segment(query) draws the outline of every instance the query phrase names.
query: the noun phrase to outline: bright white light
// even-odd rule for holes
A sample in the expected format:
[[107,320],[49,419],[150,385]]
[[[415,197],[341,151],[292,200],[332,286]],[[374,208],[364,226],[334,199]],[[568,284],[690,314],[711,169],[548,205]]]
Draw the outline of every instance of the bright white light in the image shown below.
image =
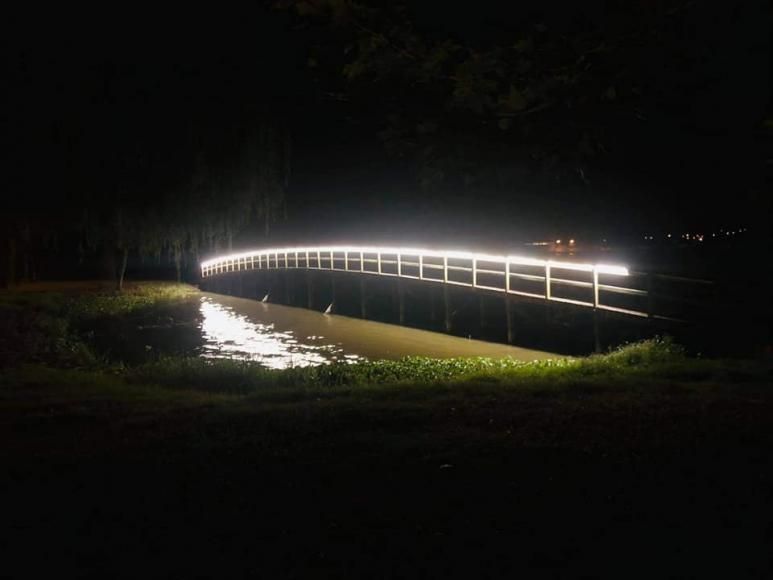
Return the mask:
[[442,251],[423,248],[363,246],[326,246],[322,247],[307,247],[262,249],[221,256],[201,262],[202,273],[208,268],[218,266],[229,266],[246,258],[258,259],[279,257],[280,266],[284,266],[284,257],[287,253],[289,263],[294,263],[296,252],[299,258],[305,258],[307,251],[311,259],[315,259],[318,254],[324,259],[329,259],[329,255],[348,253],[350,261],[362,253],[364,257],[370,258],[380,255],[382,259],[394,260],[399,256],[417,260],[419,256],[449,260],[466,260],[493,263],[545,267],[549,263],[552,267],[578,270],[591,271],[595,268],[598,273],[628,276],[628,269],[622,266],[584,263],[549,261],[521,256],[508,256],[477,253],[466,251],[446,250]]

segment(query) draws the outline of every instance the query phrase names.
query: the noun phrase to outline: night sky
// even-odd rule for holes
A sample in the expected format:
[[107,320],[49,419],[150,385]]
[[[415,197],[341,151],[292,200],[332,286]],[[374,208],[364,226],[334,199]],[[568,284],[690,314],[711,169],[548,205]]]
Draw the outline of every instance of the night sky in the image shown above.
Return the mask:
[[[247,11],[169,11],[132,8],[18,14],[8,20],[12,32],[5,36],[6,136],[11,153],[5,177],[6,207],[38,205],[42,211],[60,212],[87,190],[97,195],[117,187],[143,192],[149,204],[160,192],[187,182],[201,154],[226,164],[239,156],[244,133],[266,118],[292,135],[291,177],[286,193],[286,218],[273,225],[271,242],[364,241],[506,243],[565,233],[593,237],[663,232],[673,227],[706,228],[747,222],[753,214],[744,200],[767,190],[764,160],[772,150],[762,125],[770,106],[770,13],[766,2],[694,4],[669,33],[674,42],[660,52],[647,50],[632,67],[646,72],[645,109],[637,119],[612,112],[604,119],[615,139],[583,179],[560,180],[533,169],[518,152],[490,163],[517,176],[506,188],[487,188],[485,183],[466,189],[453,182],[422,189],[412,160],[388,153],[380,136],[387,122],[382,102],[397,99],[410,111],[416,94],[347,86],[337,73],[338,60],[310,65],[310,55],[334,51],[344,44],[346,31],[304,23],[293,11],[260,4]],[[616,3],[592,2],[571,11],[566,3],[520,3],[517,12],[490,1],[462,6],[426,1],[408,12],[416,28],[431,38],[450,38],[483,46],[506,42],[525,26],[569,27],[582,17],[605,29],[608,7],[621,12]],[[563,116],[555,124],[585,120]]]

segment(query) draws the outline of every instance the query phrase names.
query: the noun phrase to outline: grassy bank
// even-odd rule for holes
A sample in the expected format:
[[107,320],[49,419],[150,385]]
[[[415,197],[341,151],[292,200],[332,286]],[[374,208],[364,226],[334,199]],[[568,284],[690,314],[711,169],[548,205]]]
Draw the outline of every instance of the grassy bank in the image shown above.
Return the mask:
[[581,358],[560,358],[528,362],[510,359],[470,358],[435,359],[420,357],[273,370],[250,362],[182,356],[149,355],[145,361],[126,362],[119,352],[106,357],[93,328],[102,327],[117,335],[123,326],[158,318],[168,320],[198,293],[193,286],[168,283],[132,283],[120,294],[96,283],[41,285],[0,294],[0,317],[4,326],[0,341],[5,370],[0,375],[5,385],[31,384],[99,384],[114,397],[142,392],[147,399],[155,393],[160,400],[182,400],[188,395],[195,398],[202,395],[236,404],[246,401],[308,400],[323,397],[327,400],[405,399],[430,403],[437,397],[457,397],[541,395],[557,398],[583,396],[592,393],[620,396],[669,392],[673,388],[707,394],[716,388],[767,383],[771,377],[770,366],[762,362],[735,360],[706,360],[689,356],[668,338],[657,338],[623,346],[605,354]]
[[[51,566],[75,575],[194,575],[203,576],[496,578],[516,575],[614,577],[693,576],[760,577],[770,572],[770,524],[773,520],[773,398],[770,368],[761,362],[692,359],[669,340],[651,340],[594,357],[528,363],[506,360],[421,358],[274,371],[243,363],[166,355],[130,364],[116,356],[104,358],[89,332],[90,324],[169,316],[194,291],[190,288],[141,285],[129,296],[84,289],[0,297],[3,312],[34,314],[34,356],[25,357],[20,344],[6,343],[12,355],[0,374],[0,455],[4,468],[0,505],[6,573],[26,578]],[[84,363],[53,341],[56,337],[89,353]]]
[[33,362],[59,367],[81,367],[98,368],[104,364],[92,335],[95,327],[118,323],[132,315],[153,316],[173,307],[198,293],[195,287],[183,284],[150,282],[126,284],[124,291],[116,293],[108,283],[92,282],[32,283],[11,291],[0,291],[0,366],[6,367]]

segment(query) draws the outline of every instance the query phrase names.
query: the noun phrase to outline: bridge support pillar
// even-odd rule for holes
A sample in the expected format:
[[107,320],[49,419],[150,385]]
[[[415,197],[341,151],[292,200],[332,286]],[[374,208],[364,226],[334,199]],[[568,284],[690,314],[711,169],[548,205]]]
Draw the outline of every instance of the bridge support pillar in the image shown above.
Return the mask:
[[602,349],[601,341],[600,314],[598,310],[594,308],[593,313],[593,326],[594,346],[594,350],[596,353],[600,353]]
[[512,301],[509,295],[505,295],[504,299],[507,331],[507,344],[513,344],[514,340],[514,328],[512,308]]
[[263,290],[260,297],[261,299],[266,296],[273,294],[273,275],[271,271],[266,272],[265,276],[262,282],[262,288]]
[[305,273],[306,284],[307,308],[311,310],[314,306],[313,293],[313,284],[312,275],[310,271],[307,269]]
[[435,288],[430,285],[429,288],[429,295],[430,317],[431,323],[434,328],[437,324],[437,303]]
[[444,313],[444,327],[446,333],[451,333],[452,329],[452,318],[451,303],[449,291],[449,288],[447,284],[443,284],[443,291]]
[[397,281],[398,312],[399,318],[399,324],[404,326],[405,322],[405,291],[403,282],[398,278]]
[[365,279],[362,275],[359,280],[360,292],[360,310],[361,318],[366,320],[367,316],[367,304],[366,283]]

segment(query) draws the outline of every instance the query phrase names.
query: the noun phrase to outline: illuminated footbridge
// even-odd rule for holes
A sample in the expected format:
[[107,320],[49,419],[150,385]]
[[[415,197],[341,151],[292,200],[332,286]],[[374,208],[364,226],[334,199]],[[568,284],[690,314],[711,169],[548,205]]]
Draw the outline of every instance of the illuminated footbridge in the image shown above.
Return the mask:
[[[314,304],[311,276],[285,281],[284,295],[288,293],[287,285],[304,284],[307,297],[304,306],[332,312],[337,308],[335,281],[339,276],[355,276],[360,278],[359,295],[361,317],[367,317],[368,292],[366,280],[382,280],[382,287],[390,278],[397,297],[397,322],[405,324],[405,285],[440,288],[444,311],[444,329],[451,333],[454,312],[449,291],[463,291],[488,297],[498,295],[504,298],[507,340],[512,343],[514,331],[511,312],[515,303],[559,304],[593,313],[594,334],[598,334],[596,313],[605,312],[628,318],[668,320],[668,316],[656,313],[653,308],[652,276],[630,271],[625,265],[590,263],[538,259],[533,257],[396,247],[350,246],[318,246],[262,249],[220,256],[201,262],[201,273],[204,287],[225,293],[246,294],[216,283],[225,280],[236,281],[243,275],[298,271],[332,273],[332,290],[327,290],[324,303]],[[256,287],[248,296],[257,299],[282,301],[272,284],[264,284],[262,290]]]

